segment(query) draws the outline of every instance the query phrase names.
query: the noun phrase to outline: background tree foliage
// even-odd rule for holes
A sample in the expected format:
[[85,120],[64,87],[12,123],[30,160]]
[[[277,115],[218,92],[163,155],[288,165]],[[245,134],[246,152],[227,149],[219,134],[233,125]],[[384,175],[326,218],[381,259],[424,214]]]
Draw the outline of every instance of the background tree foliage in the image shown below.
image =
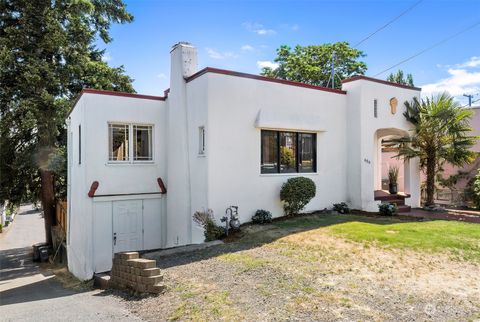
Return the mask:
[[413,87],[414,86],[413,77],[411,73],[406,74],[406,78],[403,71],[402,70],[398,70],[396,73],[392,73],[387,77],[387,81],[388,81],[404,85],[412,86]]
[[400,147],[398,155],[406,159],[418,157],[420,161],[420,166],[426,175],[426,206],[434,205],[435,174],[442,173],[445,162],[460,167],[472,162],[477,154],[470,149],[476,142],[477,137],[470,135],[471,128],[470,121],[473,114],[472,110],[463,108],[447,92],[436,96],[420,100],[415,97],[412,102],[405,102],[406,110],[403,116],[415,126],[411,137],[399,141]]
[[277,49],[277,56],[274,61],[278,63],[279,67],[275,69],[267,67],[263,68],[261,74],[265,76],[300,82],[314,85],[323,86],[331,85],[329,81],[331,73],[331,63],[333,51],[335,54],[335,88],[341,88],[341,80],[348,78],[354,75],[364,75],[367,69],[365,62],[359,60],[365,56],[363,52],[353,48],[346,42],[336,42],[338,43],[307,46],[296,46],[293,50],[288,46],[284,45]]
[[0,201],[9,200],[15,205],[23,201],[35,201],[40,198],[44,209],[47,241],[50,242],[50,226],[54,221],[54,195],[65,194],[66,168],[66,143],[65,118],[72,105],[73,100],[84,87],[133,92],[132,79],[125,75],[123,66],[113,68],[103,61],[104,50],[97,48],[95,40],[100,39],[107,43],[111,41],[108,31],[112,23],[124,23],[131,22],[133,18],[126,10],[124,3],[120,0],[0,0],[0,184]]

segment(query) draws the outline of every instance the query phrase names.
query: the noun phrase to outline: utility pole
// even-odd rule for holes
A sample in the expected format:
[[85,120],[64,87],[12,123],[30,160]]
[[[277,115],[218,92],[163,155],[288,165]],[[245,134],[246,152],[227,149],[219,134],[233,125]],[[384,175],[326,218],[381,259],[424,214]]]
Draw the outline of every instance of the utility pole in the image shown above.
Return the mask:
[[473,96],[472,94],[468,95],[467,94],[463,94],[463,96],[468,97],[469,104],[468,102],[469,107],[473,106],[472,105],[472,100]]

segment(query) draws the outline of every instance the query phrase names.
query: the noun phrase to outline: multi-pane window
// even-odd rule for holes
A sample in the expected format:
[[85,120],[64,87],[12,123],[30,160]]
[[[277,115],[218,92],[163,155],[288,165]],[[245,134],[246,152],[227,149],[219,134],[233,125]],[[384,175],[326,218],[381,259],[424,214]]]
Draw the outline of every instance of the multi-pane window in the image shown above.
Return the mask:
[[279,132],[275,131],[262,131],[261,138],[261,173],[278,173],[278,140]]
[[265,130],[261,130],[261,173],[286,173],[309,172],[316,172],[316,134],[312,133],[288,132]]
[[[116,124],[112,123],[108,125],[109,131],[109,161],[124,161],[128,162],[133,161],[139,162],[140,161],[153,161],[153,148],[152,137],[153,127],[149,125]],[[129,151],[133,151],[132,155]]]
[[125,161],[129,160],[129,125],[123,124],[109,124],[109,161]]
[[152,161],[152,126],[137,125],[133,125],[133,145],[134,161]]
[[308,133],[298,133],[299,141],[299,172],[316,172],[316,134]]

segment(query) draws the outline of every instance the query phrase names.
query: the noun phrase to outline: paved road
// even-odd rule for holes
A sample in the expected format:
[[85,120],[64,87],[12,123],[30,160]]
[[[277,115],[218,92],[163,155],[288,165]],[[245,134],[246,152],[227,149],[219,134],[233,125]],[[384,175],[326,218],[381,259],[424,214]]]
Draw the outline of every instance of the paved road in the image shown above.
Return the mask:
[[140,321],[136,317],[131,315],[124,307],[119,299],[112,296],[103,296],[103,292],[98,290],[92,291],[80,292],[64,288],[54,279],[54,275],[40,268],[36,263],[32,262],[32,252],[31,245],[45,240],[44,233],[43,219],[40,213],[34,210],[29,206],[22,206],[11,228],[6,232],[0,235],[0,320],[7,321]]

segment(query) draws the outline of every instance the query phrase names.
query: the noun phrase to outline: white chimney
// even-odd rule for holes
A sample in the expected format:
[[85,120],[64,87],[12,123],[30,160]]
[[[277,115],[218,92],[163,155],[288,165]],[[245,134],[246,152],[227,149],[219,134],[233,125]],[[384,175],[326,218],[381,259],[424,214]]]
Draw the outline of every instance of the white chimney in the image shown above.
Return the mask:
[[167,176],[168,194],[167,198],[166,247],[172,247],[179,244],[183,245],[191,243],[192,218],[190,180],[190,156],[194,147],[189,144],[189,108],[187,100],[187,84],[185,78],[194,74],[198,71],[197,56],[197,49],[190,44],[183,41],[173,46],[171,52],[170,90],[167,102]]
[[172,47],[171,54],[171,75],[180,75],[185,78],[190,76],[196,73],[198,69],[197,49],[188,42],[179,42]]

